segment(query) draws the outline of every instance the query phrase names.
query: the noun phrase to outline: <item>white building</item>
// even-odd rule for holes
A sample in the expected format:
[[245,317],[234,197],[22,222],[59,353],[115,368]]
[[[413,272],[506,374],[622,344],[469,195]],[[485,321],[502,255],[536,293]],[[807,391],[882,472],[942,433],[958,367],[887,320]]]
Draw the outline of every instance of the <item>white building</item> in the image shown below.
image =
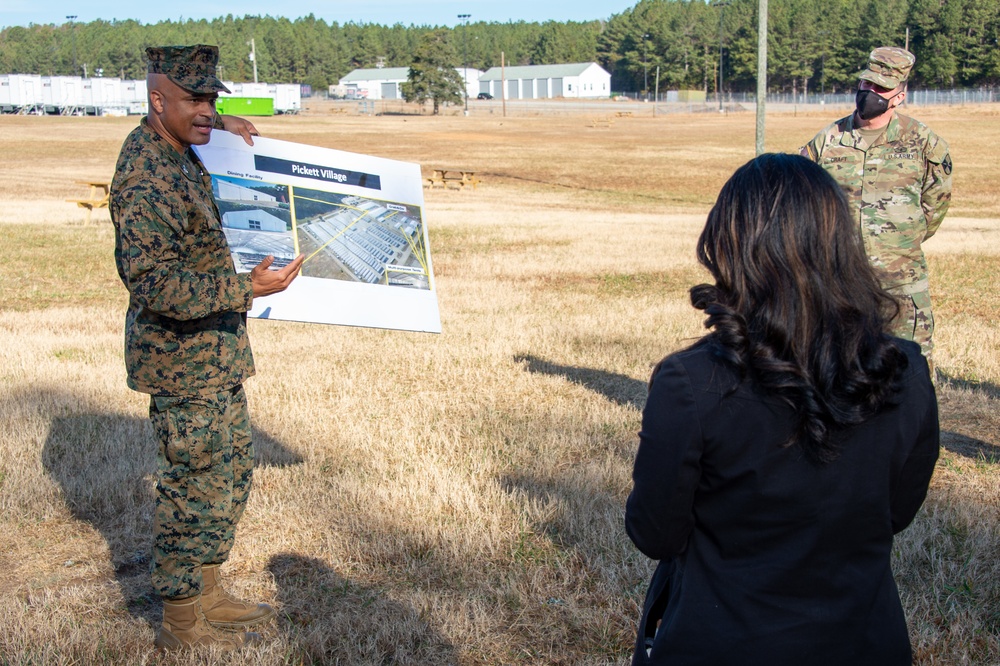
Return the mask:
[[[493,67],[479,78],[480,86],[479,92],[487,93],[496,98],[518,99],[579,98],[605,98],[611,95],[610,74],[596,63],[576,63],[574,64],[522,66],[507,67],[502,71],[502,67]],[[506,82],[506,91],[501,91],[504,78]]]
[[408,80],[409,67],[389,67],[379,68],[355,69],[340,80],[339,85],[344,87],[345,95],[348,99],[365,99],[369,100],[392,99],[401,99],[400,85]]
[[222,225],[227,228],[270,232],[287,232],[287,225],[283,220],[262,210],[254,210],[232,211],[223,214]]
[[[402,99],[401,84],[408,80],[410,67],[355,69],[340,80],[338,86],[331,86],[331,90],[349,99],[387,100],[392,99]],[[474,68],[459,67],[455,69],[465,82],[465,88],[468,96],[474,98],[479,92],[479,78],[482,72]]]

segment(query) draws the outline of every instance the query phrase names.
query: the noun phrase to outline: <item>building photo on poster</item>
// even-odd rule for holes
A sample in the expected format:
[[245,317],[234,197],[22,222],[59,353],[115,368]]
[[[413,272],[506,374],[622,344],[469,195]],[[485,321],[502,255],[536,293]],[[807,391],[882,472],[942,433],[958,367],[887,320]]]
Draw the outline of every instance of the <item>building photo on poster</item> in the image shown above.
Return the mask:
[[274,256],[273,268],[284,266],[301,253],[306,256],[299,277],[283,292],[254,300],[250,317],[440,333],[441,327],[423,207],[423,188],[420,165],[256,136],[251,147],[239,135],[213,131],[210,143],[194,148],[211,175],[213,192],[237,271],[246,273],[268,255]]

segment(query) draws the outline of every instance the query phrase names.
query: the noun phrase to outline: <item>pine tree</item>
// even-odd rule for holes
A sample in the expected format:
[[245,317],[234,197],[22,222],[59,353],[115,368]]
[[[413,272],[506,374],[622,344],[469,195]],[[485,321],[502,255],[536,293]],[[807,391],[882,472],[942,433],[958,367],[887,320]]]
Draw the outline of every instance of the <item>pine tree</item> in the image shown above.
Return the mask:
[[464,85],[456,67],[456,55],[449,41],[450,32],[444,30],[435,30],[424,35],[414,54],[407,81],[400,86],[405,101],[422,103],[430,99],[433,103],[433,113],[438,115],[441,102],[458,103],[462,101]]

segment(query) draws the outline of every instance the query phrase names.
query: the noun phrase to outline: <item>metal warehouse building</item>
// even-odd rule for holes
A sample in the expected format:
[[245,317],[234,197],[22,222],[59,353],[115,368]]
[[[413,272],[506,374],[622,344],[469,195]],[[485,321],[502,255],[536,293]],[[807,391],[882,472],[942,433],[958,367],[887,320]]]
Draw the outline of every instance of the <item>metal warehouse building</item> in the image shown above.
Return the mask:
[[[502,94],[507,99],[590,98],[605,98],[611,95],[610,74],[596,63],[578,63],[574,64],[522,66],[506,67],[504,72],[500,67],[493,67],[480,77],[480,92],[491,94],[494,98],[500,98]],[[501,91],[504,77],[506,81],[506,91]]]
[[[402,99],[400,85],[408,80],[410,67],[388,67],[381,68],[355,69],[339,81],[339,88],[348,99],[387,100],[396,99]],[[479,78],[482,72],[478,69],[461,67],[456,69],[460,76],[465,82],[468,96],[473,98],[478,94]]]

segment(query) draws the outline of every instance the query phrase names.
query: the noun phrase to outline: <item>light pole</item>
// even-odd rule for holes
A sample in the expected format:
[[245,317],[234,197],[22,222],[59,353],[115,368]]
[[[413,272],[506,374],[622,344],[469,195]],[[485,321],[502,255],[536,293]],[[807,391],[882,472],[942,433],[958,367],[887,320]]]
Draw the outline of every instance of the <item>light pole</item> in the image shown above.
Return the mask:
[[648,100],[648,64],[647,57],[648,41],[649,35],[644,33],[643,38],[643,54],[644,76],[644,95],[647,102]]
[[467,37],[468,21],[472,15],[467,13],[465,14],[459,14],[458,19],[464,23],[463,34],[463,61],[464,73],[463,80],[465,107],[465,115],[468,116],[468,71],[467,48]]
[[77,53],[76,48],[75,25],[73,22],[77,17],[77,15],[67,15],[66,18],[70,23],[71,34],[73,54],[73,74],[74,76],[78,74],[77,67]]

